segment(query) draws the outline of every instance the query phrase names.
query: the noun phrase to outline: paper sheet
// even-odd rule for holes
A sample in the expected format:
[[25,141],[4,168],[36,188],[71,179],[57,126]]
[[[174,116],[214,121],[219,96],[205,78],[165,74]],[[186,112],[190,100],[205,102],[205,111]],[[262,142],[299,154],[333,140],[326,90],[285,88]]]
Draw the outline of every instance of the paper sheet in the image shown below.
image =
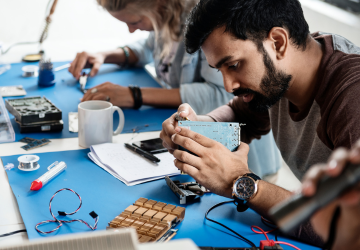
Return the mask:
[[105,144],[94,145],[90,149],[92,151],[88,154],[89,158],[95,162],[99,166],[124,183],[129,186],[137,185],[137,184],[162,178],[167,175],[171,176],[180,174],[179,170],[173,165],[174,157],[167,152],[158,154],[155,155],[160,159],[160,163],[153,163],[134,152],[128,149],[122,144],[105,143]]

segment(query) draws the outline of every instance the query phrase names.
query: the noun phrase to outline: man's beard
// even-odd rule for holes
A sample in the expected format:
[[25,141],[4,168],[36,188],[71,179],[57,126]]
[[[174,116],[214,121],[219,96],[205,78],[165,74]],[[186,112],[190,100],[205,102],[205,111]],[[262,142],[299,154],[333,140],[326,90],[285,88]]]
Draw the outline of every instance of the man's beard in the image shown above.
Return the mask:
[[288,89],[292,76],[285,73],[276,69],[273,62],[264,48],[262,48],[263,56],[263,60],[266,70],[266,75],[262,79],[260,85],[261,90],[267,95],[264,95],[250,89],[238,88],[232,93],[236,96],[243,94],[254,94],[253,98],[248,104],[249,108],[254,111],[259,112],[264,112],[268,110],[272,106],[278,102],[284,95]]

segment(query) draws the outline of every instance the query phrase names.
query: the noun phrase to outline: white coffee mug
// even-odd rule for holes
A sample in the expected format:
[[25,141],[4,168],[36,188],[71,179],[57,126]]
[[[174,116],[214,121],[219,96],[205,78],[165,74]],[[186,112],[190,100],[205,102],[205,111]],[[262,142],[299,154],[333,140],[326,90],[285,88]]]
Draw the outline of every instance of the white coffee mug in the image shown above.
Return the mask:
[[[81,147],[88,148],[93,145],[112,142],[113,135],[119,134],[123,129],[125,121],[124,115],[122,111],[119,107],[113,106],[110,102],[102,101],[87,101],[79,104],[78,107],[78,116],[79,128],[78,132],[79,140],[79,144]],[[116,110],[119,115],[119,124],[116,130],[113,132],[113,114]]]

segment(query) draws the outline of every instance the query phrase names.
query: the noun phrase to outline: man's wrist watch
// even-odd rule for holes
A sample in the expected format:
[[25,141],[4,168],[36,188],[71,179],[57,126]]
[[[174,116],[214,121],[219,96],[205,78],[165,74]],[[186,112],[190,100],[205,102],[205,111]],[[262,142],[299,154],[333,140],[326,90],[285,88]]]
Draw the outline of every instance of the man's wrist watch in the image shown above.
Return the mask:
[[246,211],[248,207],[246,203],[250,200],[255,197],[258,191],[258,184],[261,179],[260,177],[253,173],[248,173],[241,176],[234,180],[233,185],[232,196],[234,199],[234,203],[237,207],[237,210],[240,212]]

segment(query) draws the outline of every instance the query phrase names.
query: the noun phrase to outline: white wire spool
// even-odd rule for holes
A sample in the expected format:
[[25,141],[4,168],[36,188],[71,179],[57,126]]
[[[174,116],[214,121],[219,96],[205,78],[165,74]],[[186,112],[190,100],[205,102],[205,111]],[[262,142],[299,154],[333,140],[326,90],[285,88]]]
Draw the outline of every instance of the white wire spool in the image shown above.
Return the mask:
[[33,171],[39,169],[40,165],[38,162],[40,158],[36,155],[23,155],[18,158],[19,164],[18,168],[23,171]]
[[22,76],[25,77],[37,77],[38,75],[39,67],[34,65],[26,65],[28,66],[23,66],[22,69],[23,73]]

